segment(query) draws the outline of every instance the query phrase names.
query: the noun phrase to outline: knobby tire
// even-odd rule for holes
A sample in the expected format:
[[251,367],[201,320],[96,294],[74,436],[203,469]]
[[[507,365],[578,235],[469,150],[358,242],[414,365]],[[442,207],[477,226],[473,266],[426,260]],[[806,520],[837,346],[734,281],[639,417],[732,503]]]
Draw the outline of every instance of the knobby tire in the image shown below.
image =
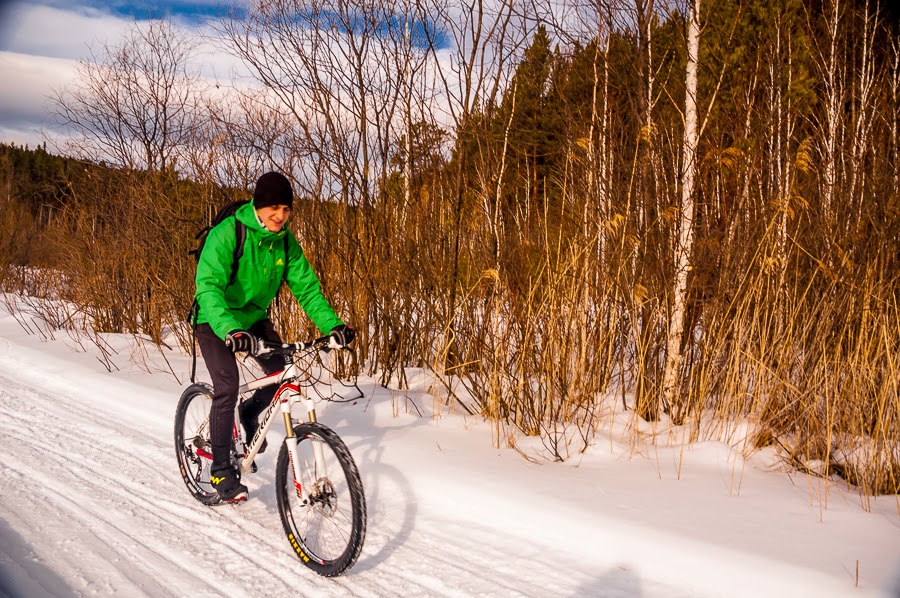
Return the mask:
[[209,411],[212,400],[212,390],[207,384],[197,383],[187,388],[180,397],[176,410],[174,430],[176,454],[182,478],[192,496],[200,502],[210,506],[220,504],[221,500],[217,492],[212,486],[210,480],[211,459],[200,456],[198,451],[204,451],[211,454],[211,446],[209,442]]
[[[303,475],[301,485],[306,504],[302,503],[295,488],[293,471],[286,442],[282,444],[276,467],[276,491],[279,511],[285,532],[294,551],[303,563],[318,574],[328,577],[338,576],[354,565],[361,551],[366,533],[366,508],[363,486],[355,463],[347,447],[337,434],[329,428],[318,423],[302,423],[294,427]],[[321,442],[328,469],[326,477],[315,471],[312,448],[314,442]],[[314,488],[321,489],[321,495],[317,498]]]

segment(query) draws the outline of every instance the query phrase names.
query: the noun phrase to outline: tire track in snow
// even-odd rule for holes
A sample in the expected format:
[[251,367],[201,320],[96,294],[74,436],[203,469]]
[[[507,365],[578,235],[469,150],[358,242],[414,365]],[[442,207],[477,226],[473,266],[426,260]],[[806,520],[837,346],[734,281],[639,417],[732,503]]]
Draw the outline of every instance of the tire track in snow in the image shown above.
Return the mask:
[[[0,469],[0,512],[40,559],[81,592],[126,593],[129,589],[150,596],[186,595],[296,595],[377,597],[404,595],[446,597],[543,595],[549,592],[566,594],[576,587],[591,587],[590,573],[568,567],[563,556],[546,551],[548,547],[521,541],[510,555],[511,538],[490,521],[469,521],[455,513],[418,513],[416,491],[408,485],[405,474],[386,463],[375,462],[362,470],[368,495],[369,521],[366,543],[356,567],[337,580],[322,579],[304,567],[288,547],[275,506],[273,454],[262,455],[260,474],[247,478],[252,500],[242,506],[203,507],[189,496],[179,476],[172,441],[172,421],[159,406],[159,393],[115,376],[99,388],[83,388],[56,378],[40,379],[41,373],[11,351],[0,359],[0,433],[10,457]],[[94,382],[93,374],[49,353],[50,371],[63,372],[66,380]],[[142,405],[141,392],[155,393],[153,406]],[[530,530],[509,530],[515,538],[528,538]],[[170,409],[173,420],[177,394],[173,394]],[[361,437],[348,434],[348,444]],[[648,596],[671,594],[649,591]]]
[[[24,485],[32,502],[14,502],[3,507],[13,515],[12,522],[25,523],[45,541],[53,545],[52,558],[71,564],[84,580],[86,590],[104,592],[131,589],[151,594],[174,595],[182,575],[157,577],[154,571],[171,568],[172,561],[165,563],[161,555],[152,553],[152,546],[145,547],[142,536],[129,531],[130,525],[120,517],[98,518],[91,509],[81,506],[91,501],[81,491],[72,491],[61,484],[48,483],[46,479],[37,478],[37,483],[26,481]],[[98,579],[104,580],[102,588],[91,587]],[[14,468],[23,471],[22,463],[15,463]],[[90,555],[88,563],[83,557],[85,553]]]
[[[278,548],[283,557],[279,567],[271,569],[264,559],[248,558],[233,539],[233,530],[221,529],[222,511],[234,510],[233,506],[220,509],[194,508],[194,501],[185,493],[175,465],[174,448],[163,469],[148,467],[149,458],[132,464],[119,441],[120,430],[111,436],[98,436],[95,445],[82,434],[75,432],[96,422],[73,409],[60,410],[68,401],[54,402],[55,414],[41,407],[43,399],[10,380],[0,377],[0,410],[0,434],[8,438],[18,457],[7,461],[8,471],[17,473],[22,491],[18,495],[32,498],[14,515],[13,520],[29,521],[28,512],[43,511],[52,518],[77,522],[84,543],[102,553],[109,544],[132,554],[125,571],[146,570],[151,580],[155,571],[170,569],[157,561],[162,560],[221,592],[229,576],[218,579],[213,573],[219,563],[226,563],[220,568],[236,570],[243,584],[248,582],[283,593],[295,580],[279,573],[300,566],[288,551],[285,539]],[[241,542],[254,546],[253,555],[261,541],[269,545],[261,552],[272,553],[275,540],[284,540],[272,519],[273,529],[259,530],[259,524],[250,525],[241,536]],[[47,427],[62,423],[49,442]],[[186,508],[170,498],[180,495],[191,507]],[[48,448],[55,445],[60,453],[52,457]],[[82,508],[81,504],[93,504],[101,507]],[[136,521],[140,533],[130,531]],[[98,554],[113,565],[114,559]],[[272,578],[282,582],[272,587]],[[138,586],[145,586],[148,581],[142,579]],[[99,518],[95,512],[105,513]]]
[[[86,392],[77,390],[65,395],[47,392],[0,374],[0,433],[17,457],[7,460],[0,485],[19,488],[15,495],[0,488],[0,512],[24,534],[39,538],[35,543],[46,546],[45,560],[55,559],[60,546],[87,546],[94,570],[107,580],[107,590],[122,591],[127,584],[148,595],[178,595],[185,583],[215,593],[288,595],[299,585],[325,596],[361,595],[392,596],[402,587],[405,593],[425,595],[455,595],[454,591],[433,593],[433,583],[420,584],[408,578],[399,584],[396,572],[363,588],[355,587],[352,573],[342,580],[324,580],[304,568],[289,549],[274,506],[274,496],[236,507],[204,508],[188,496],[178,475],[173,447],[148,434],[126,426],[112,416],[91,410],[89,402],[80,399]],[[77,571],[82,565],[67,556],[62,559],[64,569]],[[80,531],[49,543],[47,538],[66,536],[59,529],[68,526]],[[95,583],[82,575],[85,590],[96,590]]]
[[[173,542],[159,542],[157,538],[162,535],[165,541],[165,529],[184,529],[183,522],[166,525],[167,516],[152,507],[151,502],[128,490],[121,484],[122,477],[103,475],[116,464],[96,460],[96,454],[73,453],[71,449],[80,438],[64,431],[72,428],[71,423],[54,436],[55,442],[42,440],[47,434],[30,436],[10,428],[5,422],[22,423],[21,410],[14,417],[4,417],[1,433],[12,440],[11,446],[16,446],[16,455],[8,460],[9,471],[17,473],[20,491],[16,494],[26,500],[3,500],[6,507],[17,511],[15,519],[30,523],[39,529],[44,521],[50,521],[49,527],[59,527],[52,522],[63,523],[74,531],[73,536],[97,558],[105,561],[113,577],[120,575],[146,591],[148,584],[153,588],[155,574],[164,560],[196,578],[184,564],[190,563],[190,554],[175,552],[176,557],[170,557]],[[48,455],[48,447],[54,444],[60,448],[60,454]],[[4,406],[10,400],[7,392],[0,394]],[[45,414],[33,409],[38,417]],[[121,554],[129,555],[128,559],[119,558]],[[162,593],[173,593],[174,587]]]

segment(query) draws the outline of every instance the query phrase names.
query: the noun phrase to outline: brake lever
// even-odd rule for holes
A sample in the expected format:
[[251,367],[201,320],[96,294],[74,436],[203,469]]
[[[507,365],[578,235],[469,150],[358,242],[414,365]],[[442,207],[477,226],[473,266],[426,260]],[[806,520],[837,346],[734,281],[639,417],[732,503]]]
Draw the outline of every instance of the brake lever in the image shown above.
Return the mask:
[[263,340],[258,340],[256,350],[253,354],[255,356],[260,356],[268,354],[274,352],[275,348],[271,346]]

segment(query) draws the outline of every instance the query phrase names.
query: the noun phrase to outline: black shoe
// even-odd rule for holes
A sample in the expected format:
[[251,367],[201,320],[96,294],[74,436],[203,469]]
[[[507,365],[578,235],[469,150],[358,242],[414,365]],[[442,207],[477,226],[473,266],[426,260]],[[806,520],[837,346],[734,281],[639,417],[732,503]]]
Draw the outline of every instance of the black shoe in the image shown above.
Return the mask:
[[[252,401],[246,401],[240,404],[238,411],[241,424],[245,432],[245,438],[248,448],[258,428],[258,422],[259,412]],[[267,448],[267,440],[264,438],[257,453],[262,454]]]
[[248,491],[247,487],[240,483],[240,479],[234,467],[227,467],[211,471],[210,478],[212,485],[217,491],[221,499],[226,502],[233,503],[247,500],[248,496]]

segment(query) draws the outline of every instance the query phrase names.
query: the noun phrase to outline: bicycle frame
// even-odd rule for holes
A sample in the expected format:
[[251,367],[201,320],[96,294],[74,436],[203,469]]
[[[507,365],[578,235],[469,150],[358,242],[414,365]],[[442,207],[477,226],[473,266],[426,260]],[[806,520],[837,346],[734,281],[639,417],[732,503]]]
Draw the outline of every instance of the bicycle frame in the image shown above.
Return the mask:
[[[300,483],[302,476],[299,456],[297,452],[298,440],[294,432],[291,414],[292,405],[302,402],[305,406],[309,423],[316,423],[315,401],[307,395],[306,389],[291,382],[302,376],[300,365],[293,361],[283,370],[243,384],[238,389],[239,396],[280,383],[272,401],[263,414],[256,433],[247,446],[247,451],[240,463],[241,474],[250,472],[252,464],[267,433],[275,420],[275,413],[281,410],[285,427],[286,436],[285,440],[294,477],[294,484],[299,497],[303,499],[303,490]],[[317,477],[327,476],[321,444],[312,440]]]

